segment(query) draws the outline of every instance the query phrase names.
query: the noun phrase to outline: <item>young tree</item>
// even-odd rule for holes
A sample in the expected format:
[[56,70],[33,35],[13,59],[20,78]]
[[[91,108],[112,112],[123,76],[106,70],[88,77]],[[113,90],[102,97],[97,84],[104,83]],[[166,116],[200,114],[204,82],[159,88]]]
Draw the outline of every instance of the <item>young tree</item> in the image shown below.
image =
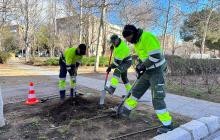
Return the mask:
[[[216,38],[215,36],[218,36],[218,29],[220,25],[219,23],[220,21],[220,16],[219,12],[215,11],[212,11],[211,17],[210,14],[210,9],[203,9],[203,10],[196,12],[191,13],[187,19],[185,20],[183,25],[180,30],[180,34],[182,39],[185,41],[193,41],[197,47],[200,47],[201,53],[202,55],[204,52],[204,45],[207,44],[205,45],[209,48],[213,48],[209,46],[212,46],[211,42],[215,42]],[[208,26],[207,23],[207,14],[209,18],[208,21]],[[207,38],[209,43],[206,42]],[[203,42],[205,41],[205,44]]]

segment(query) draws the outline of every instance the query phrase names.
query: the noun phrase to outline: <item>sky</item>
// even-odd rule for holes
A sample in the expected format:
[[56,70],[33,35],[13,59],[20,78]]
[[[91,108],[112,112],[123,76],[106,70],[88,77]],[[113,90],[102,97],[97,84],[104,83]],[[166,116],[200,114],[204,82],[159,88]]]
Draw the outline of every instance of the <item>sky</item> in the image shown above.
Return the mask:
[[[199,10],[203,9],[205,4],[207,4],[207,1],[209,0],[200,0],[199,3],[199,7],[197,4],[196,6],[185,4],[182,2],[181,3],[176,0],[171,0],[171,5],[175,4],[176,5],[178,4],[181,10],[184,14],[188,14],[193,12]],[[118,12],[120,11],[110,11],[108,15],[108,21],[113,24],[120,25],[118,26],[123,26],[123,24],[120,18]],[[158,28],[155,26],[152,27],[148,30],[154,33],[154,34],[159,36],[160,35],[162,34],[162,30]],[[167,9],[168,5],[168,0],[158,0],[158,5],[166,9]],[[165,19],[164,16],[161,16],[161,23],[164,23]],[[173,8],[174,10],[173,6],[171,9],[170,16],[172,16],[173,12]],[[168,29],[169,32],[171,29],[169,24]],[[179,22],[183,22],[184,18],[183,16],[182,21]],[[178,38],[180,38],[179,36],[178,34]]]
[[[115,10],[110,10],[110,12],[108,12],[107,19],[107,21],[113,24],[115,24],[122,27],[124,26],[120,17],[119,18],[120,7],[119,7]],[[192,7],[192,5],[190,6],[183,3],[182,2],[178,4],[180,8],[185,14],[192,13],[193,11],[200,10],[205,7],[204,6],[206,3],[207,5],[208,0],[199,0],[200,2],[200,6]],[[149,28],[147,29],[152,32],[156,35],[159,36],[161,35],[163,31],[156,25]],[[157,5],[166,9],[167,9],[168,5],[168,0],[157,0]],[[57,17],[58,18],[65,17],[66,15],[64,11],[62,10],[58,12]],[[48,1],[46,0],[42,0],[43,8],[44,10],[48,8]],[[62,2],[64,1],[58,0],[61,1],[57,4],[57,8],[60,9],[64,9]],[[160,18],[161,24],[163,24],[165,20],[164,16],[161,16]],[[171,0],[171,3],[177,5],[178,1],[181,1],[179,0]],[[47,12],[43,12],[42,15],[42,17],[44,17],[48,14]],[[173,12],[173,8],[171,8],[170,16],[172,16]],[[168,27],[168,33],[171,29],[170,24]],[[179,34],[178,36],[178,40],[180,40]],[[147,0],[143,0],[144,2],[149,1]],[[183,19],[179,22],[182,22],[184,18]],[[99,16],[97,13],[96,16]],[[156,0],[152,0],[155,1],[156,1]],[[139,0],[135,0],[137,1]],[[181,0],[183,1],[185,0]]]

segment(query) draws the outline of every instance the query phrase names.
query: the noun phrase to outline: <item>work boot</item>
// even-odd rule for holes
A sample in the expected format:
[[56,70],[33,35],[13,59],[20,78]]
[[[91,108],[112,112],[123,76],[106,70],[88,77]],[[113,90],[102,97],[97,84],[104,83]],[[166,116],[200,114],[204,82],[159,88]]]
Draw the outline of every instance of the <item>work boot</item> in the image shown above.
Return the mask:
[[65,99],[65,90],[61,90],[63,91],[60,91],[60,101],[63,103]]
[[74,89],[72,87],[70,90],[70,98],[73,98],[74,94]]
[[76,90],[76,89],[71,88],[70,91],[70,98],[77,97],[79,97],[79,95]]
[[119,114],[121,116],[126,117],[124,118],[129,118],[129,117],[131,110],[126,109],[128,108],[122,107],[122,109],[120,109]]
[[166,133],[173,130],[174,128],[175,127],[171,124],[167,126],[162,126],[162,127],[157,129],[157,134],[161,134]]
[[115,90],[115,88],[111,86],[109,87],[105,86],[105,90],[110,94],[113,95],[113,94]]

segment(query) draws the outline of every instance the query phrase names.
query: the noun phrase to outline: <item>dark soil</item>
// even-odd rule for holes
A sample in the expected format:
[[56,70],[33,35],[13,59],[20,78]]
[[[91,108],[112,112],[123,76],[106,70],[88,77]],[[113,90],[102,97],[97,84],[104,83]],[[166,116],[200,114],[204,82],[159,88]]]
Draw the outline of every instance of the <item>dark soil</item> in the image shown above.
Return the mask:
[[[103,110],[99,109],[98,104],[99,97],[94,92],[94,96],[82,96],[78,98],[66,100],[63,104],[59,103],[58,99],[51,99],[44,103],[40,103],[36,105],[32,106],[27,106],[22,103],[8,104],[5,107],[5,116],[7,120],[7,125],[0,129],[0,140],[7,140],[9,139],[14,140],[31,139],[29,140],[42,139],[46,139],[67,140],[71,139],[90,140],[100,140],[113,138],[122,135],[133,132],[139,131],[154,126],[159,126],[160,124],[155,117],[153,109],[149,107],[144,106],[147,111],[139,110],[132,112],[131,119],[121,118],[114,115],[115,114],[112,110],[108,109],[115,106],[118,104],[118,99],[114,100],[111,98],[107,98],[106,105]],[[156,129],[154,129],[143,133],[123,138],[121,139],[131,139],[129,140],[138,139],[138,140],[145,139],[150,139],[156,135]],[[177,125],[184,123],[188,120],[175,114],[175,121]],[[109,115],[109,116],[96,119],[90,119],[98,116],[102,116],[105,115]],[[144,120],[148,120],[147,124]]]

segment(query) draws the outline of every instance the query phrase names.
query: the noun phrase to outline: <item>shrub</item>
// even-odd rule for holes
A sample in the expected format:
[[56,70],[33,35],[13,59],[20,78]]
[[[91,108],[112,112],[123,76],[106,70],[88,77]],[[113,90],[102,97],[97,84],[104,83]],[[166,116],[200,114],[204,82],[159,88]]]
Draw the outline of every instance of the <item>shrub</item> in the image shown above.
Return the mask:
[[109,58],[107,57],[100,57],[100,64],[98,65],[103,66],[108,66],[109,60]]
[[59,58],[50,58],[44,61],[44,65],[54,66],[58,66],[59,64]]
[[10,53],[2,51],[0,51],[0,63],[5,64],[3,63],[7,63],[7,62],[10,58],[11,57]]
[[168,66],[171,72],[171,75],[189,75],[206,74],[215,74],[220,73],[220,60],[216,59],[186,59],[176,56],[166,56],[167,62],[168,62]]
[[[85,66],[94,66],[96,58],[97,57],[94,56],[90,57],[83,57],[82,61],[82,65]],[[107,66],[108,64],[108,58],[106,57],[100,57],[99,60],[99,66]]]
[[[44,60],[37,58],[32,58],[28,63],[28,64],[42,66],[40,65],[51,66],[58,66],[59,64],[59,58],[50,58],[46,60],[42,61]],[[96,58],[97,57],[93,56],[91,57],[83,57],[82,62],[82,64],[80,65],[85,66],[94,66]],[[100,56],[99,63],[100,61],[99,66],[103,67],[101,66],[107,66],[108,64],[108,58],[106,57],[101,57]]]

